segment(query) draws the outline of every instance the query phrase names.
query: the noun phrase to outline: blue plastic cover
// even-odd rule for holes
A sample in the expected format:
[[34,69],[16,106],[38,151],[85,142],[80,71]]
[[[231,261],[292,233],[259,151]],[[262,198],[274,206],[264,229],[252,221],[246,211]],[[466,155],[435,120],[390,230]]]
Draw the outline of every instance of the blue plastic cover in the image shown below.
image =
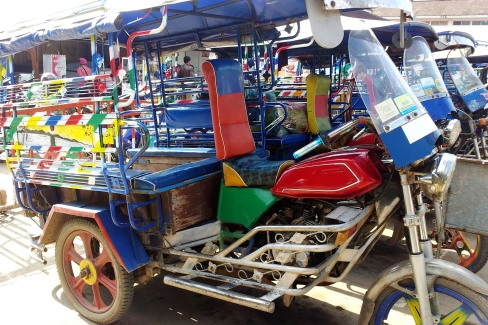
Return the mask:
[[422,104],[425,108],[431,117],[433,121],[437,121],[442,119],[446,119],[451,112],[456,111],[456,109],[450,97],[442,97],[440,98],[435,98],[427,100],[422,102]]
[[[185,44],[194,44],[198,38],[200,42],[213,42],[228,38],[235,42],[236,29],[229,33],[229,27],[245,26],[249,30],[252,25],[257,26],[272,22],[277,25],[300,20],[306,19],[307,15],[305,1],[287,0],[275,0],[271,1],[257,0],[240,0],[236,1],[220,0],[201,0],[175,3],[168,5],[168,21],[166,29],[162,33],[136,38],[137,42],[149,39],[160,39],[164,37],[162,47],[180,47]],[[9,31],[1,31],[0,36],[0,57],[23,51],[50,40],[64,40],[86,38],[93,34],[123,31],[118,34],[119,41],[125,43],[129,35],[137,31],[144,31],[154,29],[161,25],[162,14],[158,8],[153,8],[147,16],[148,9],[118,13],[113,16],[107,16],[101,11],[100,17],[66,26],[58,26],[52,29],[45,30],[43,26],[35,31],[2,39],[2,35],[9,35]]]
[[41,44],[47,41],[56,41],[86,38],[92,36],[90,35],[109,33],[120,31],[124,27],[122,15],[116,14],[104,15],[64,26],[61,26],[49,29],[43,29],[17,36],[8,39],[0,40],[0,57],[6,56],[32,48]]

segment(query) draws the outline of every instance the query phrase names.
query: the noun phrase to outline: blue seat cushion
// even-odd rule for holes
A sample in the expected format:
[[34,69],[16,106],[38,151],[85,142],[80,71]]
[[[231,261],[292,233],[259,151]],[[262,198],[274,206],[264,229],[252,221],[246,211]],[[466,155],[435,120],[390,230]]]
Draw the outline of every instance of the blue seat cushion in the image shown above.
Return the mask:
[[132,187],[135,191],[140,190],[145,192],[149,191],[157,193],[158,192],[162,192],[175,187],[179,184],[195,178],[202,177],[215,172],[221,171],[221,162],[214,158],[209,158],[184,164],[171,168],[132,179]]
[[305,145],[309,143],[310,142],[309,135],[307,134],[291,134],[281,137],[274,137],[266,138],[266,143],[269,145],[274,147],[281,146],[299,145],[301,144]]
[[[215,157],[216,153],[215,148],[206,148],[172,147],[151,147],[144,152],[141,157],[189,157],[204,158]],[[128,149],[127,152],[128,156],[131,157],[135,155],[140,149]]]
[[287,167],[295,163],[293,160],[276,161],[271,161],[266,158],[255,153],[247,155],[233,158],[224,161],[224,164],[234,170],[248,187],[270,187],[274,186],[278,175]]
[[191,106],[187,106],[167,107],[164,112],[166,124],[167,128],[204,128],[211,129],[212,127],[211,110],[209,105],[205,105],[199,106],[193,105]]

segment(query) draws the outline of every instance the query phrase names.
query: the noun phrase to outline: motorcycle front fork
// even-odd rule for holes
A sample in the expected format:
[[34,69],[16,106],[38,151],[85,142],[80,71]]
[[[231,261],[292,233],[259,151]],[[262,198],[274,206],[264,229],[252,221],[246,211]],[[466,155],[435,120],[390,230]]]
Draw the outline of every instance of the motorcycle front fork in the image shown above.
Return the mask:
[[438,311],[434,302],[435,298],[433,288],[429,288],[427,278],[425,258],[433,258],[432,245],[428,235],[425,216],[426,208],[420,195],[417,196],[417,203],[420,203],[418,211],[415,210],[414,202],[411,189],[413,181],[415,176],[402,172],[400,174],[406,212],[404,219],[404,224],[408,232],[409,238],[408,244],[409,246],[409,257],[412,267],[413,276],[415,287],[416,298],[418,299],[422,324],[437,324],[440,318],[435,316],[431,307],[434,307],[434,312]]
[[[471,131],[473,144],[475,153],[477,159],[481,160],[482,159],[487,159],[486,143],[486,139],[485,134],[486,126],[484,126],[476,127],[474,121],[470,120],[469,126]],[[481,149],[479,148],[478,139],[480,140],[481,145]]]

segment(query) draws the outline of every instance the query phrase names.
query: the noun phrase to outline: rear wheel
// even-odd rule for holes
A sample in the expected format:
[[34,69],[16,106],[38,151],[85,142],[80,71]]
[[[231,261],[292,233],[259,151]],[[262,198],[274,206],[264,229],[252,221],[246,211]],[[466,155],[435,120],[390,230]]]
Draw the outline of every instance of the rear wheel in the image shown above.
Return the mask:
[[100,324],[112,323],[121,318],[128,309],[132,301],[134,286],[133,276],[127,272],[118,262],[98,227],[87,220],[75,219],[65,224],[56,243],[56,263],[59,276],[64,292],[77,311],[86,318]]
[[[437,294],[439,309],[437,312],[433,310],[433,314],[441,316],[438,324],[449,324],[453,325],[470,324],[488,324],[488,305],[485,299],[481,296],[468,288],[457,283],[446,279],[438,278],[434,282],[434,290]],[[418,300],[414,297],[413,292],[414,287],[413,280],[409,279],[396,283],[402,291],[389,286],[380,294],[375,303],[375,308],[369,324],[375,325],[392,324],[421,324]]]
[[[488,260],[488,237],[483,235],[464,232],[454,229],[448,229],[445,230],[445,239],[441,246],[441,258],[458,264],[476,273],[480,271],[486,264]],[[434,251],[436,251],[437,246],[437,242],[433,241]],[[435,238],[434,233],[431,238]]]

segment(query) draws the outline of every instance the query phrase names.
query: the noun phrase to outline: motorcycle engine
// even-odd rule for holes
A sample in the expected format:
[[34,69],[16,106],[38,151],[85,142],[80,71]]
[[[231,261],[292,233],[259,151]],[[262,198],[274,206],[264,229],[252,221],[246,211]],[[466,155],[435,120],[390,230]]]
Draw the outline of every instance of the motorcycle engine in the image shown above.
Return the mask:
[[[286,202],[282,202],[280,206],[268,219],[265,223],[267,225],[317,225],[334,224],[334,220],[328,219],[327,216],[335,208],[319,200],[289,200]],[[322,245],[327,242],[335,241],[335,234],[317,233],[279,232],[274,234],[274,238],[267,238],[268,242],[280,243],[285,244],[285,243],[301,245]],[[273,249],[267,259],[271,259],[282,264],[304,267],[309,266],[313,257],[309,251],[294,252],[283,249]]]

